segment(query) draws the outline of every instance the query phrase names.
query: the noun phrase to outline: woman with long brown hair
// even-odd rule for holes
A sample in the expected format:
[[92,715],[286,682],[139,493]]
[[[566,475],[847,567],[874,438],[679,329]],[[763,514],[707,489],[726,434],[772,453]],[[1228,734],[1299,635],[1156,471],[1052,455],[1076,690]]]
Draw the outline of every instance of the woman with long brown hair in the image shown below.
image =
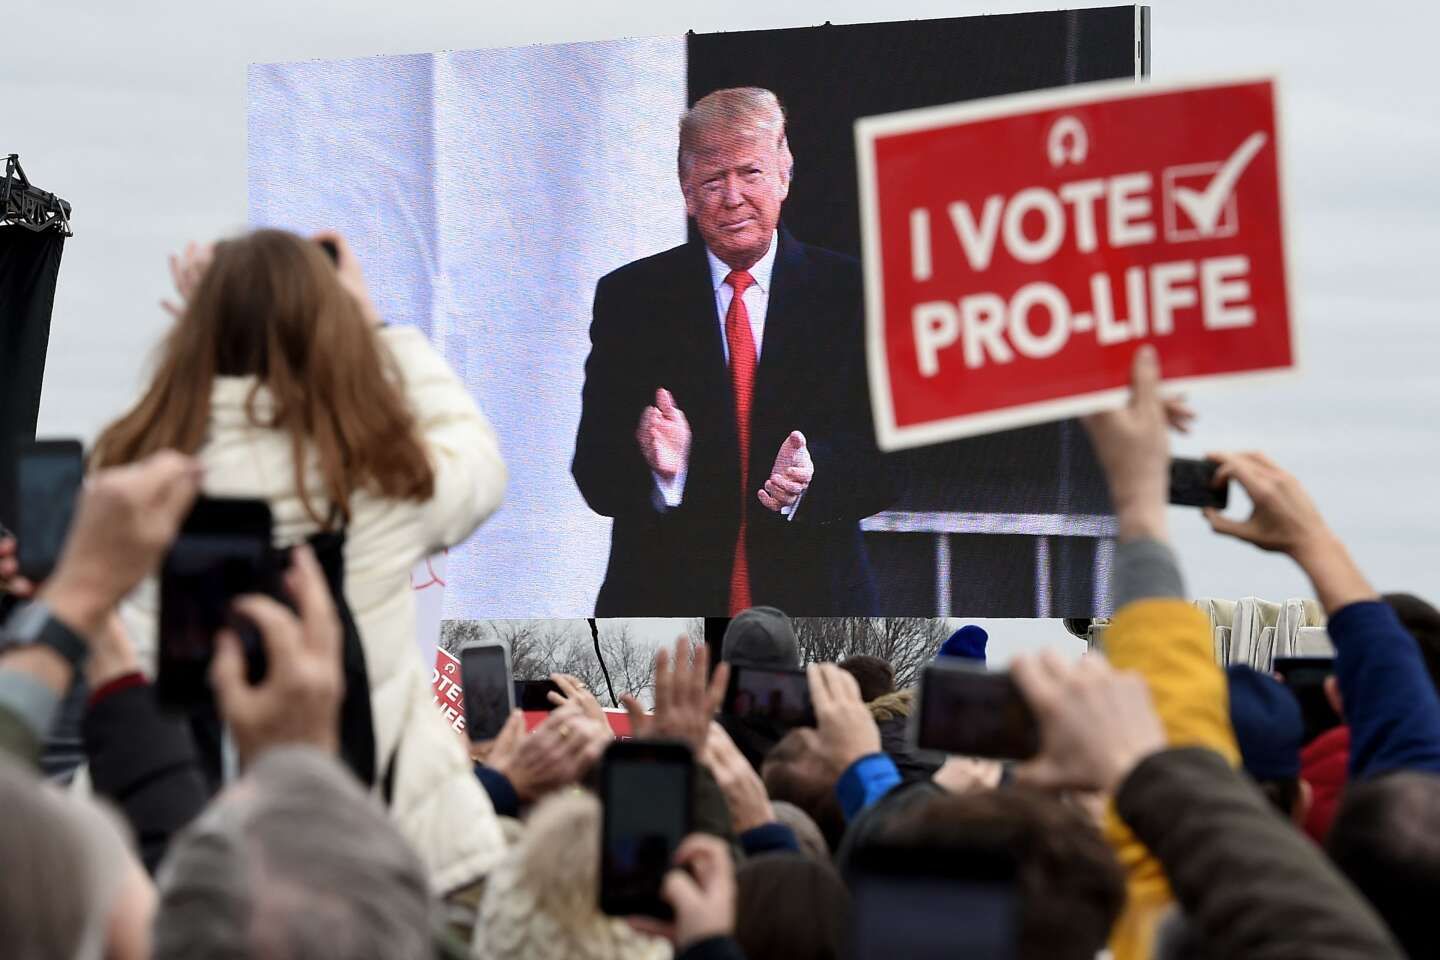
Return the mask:
[[[260,498],[270,503],[277,546],[296,544],[322,531],[344,531],[344,590],[361,640],[370,690],[377,770],[389,770],[391,813],[426,862],[435,889],[453,890],[483,875],[504,846],[490,805],[460,744],[433,706],[430,685],[417,653],[410,571],[419,558],[462,541],[499,506],[507,476],[494,432],[452,371],[415,328],[381,326],[357,261],[339,234],[323,234],[311,241],[279,230],[258,230],[214,245],[213,253],[193,247],[171,267],[184,302],[160,350],[154,374],[137,405],[99,435],[91,468],[130,463],[167,447],[197,456],[205,469],[204,492],[208,496]],[[145,663],[154,668],[157,624],[157,590],[150,580],[124,606],[121,613]],[[331,244],[333,260],[316,240]]]

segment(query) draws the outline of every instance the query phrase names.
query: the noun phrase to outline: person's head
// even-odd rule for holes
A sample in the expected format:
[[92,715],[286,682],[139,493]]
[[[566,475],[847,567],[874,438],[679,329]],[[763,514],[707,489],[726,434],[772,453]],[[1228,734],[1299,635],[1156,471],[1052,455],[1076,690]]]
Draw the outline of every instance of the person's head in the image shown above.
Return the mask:
[[893,666],[882,658],[868,655],[857,655],[840,662],[838,666],[855,677],[860,688],[862,699],[868,703],[895,690],[895,674]]
[[227,790],[175,841],[159,876],[161,900],[155,928],[155,960],[210,956],[250,958],[281,956],[294,960],[418,960],[432,956],[431,904],[424,867],[383,811],[334,758],[309,748],[278,748],[263,754],[241,780]]
[[131,851],[115,817],[92,803],[58,791],[37,779],[33,773],[0,756],[0,894],[0,929],[3,933],[4,955],[12,960],[47,960],[56,956],[84,960],[148,960],[150,953],[150,922],[155,906],[154,888]]
[[601,802],[592,793],[554,793],[532,809],[520,838],[487,877],[475,927],[472,955],[487,960],[520,960],[531,957],[584,958],[588,960],[658,960],[671,956],[666,943],[635,931],[621,920],[601,913],[597,899],[601,837]]
[[212,391],[217,378],[252,377],[256,380],[239,413],[251,424],[283,432],[290,439],[295,462],[295,484],[314,520],[326,521],[304,484],[308,453],[316,457],[328,500],[348,515],[351,494],[360,488],[393,499],[427,500],[433,493],[434,475],[391,358],[380,343],[356,298],[341,285],[335,265],[318,244],[282,230],[258,230],[218,243],[211,262],[163,344],[150,383],[138,404],[99,435],[92,461],[96,468],[126,464],[166,448],[193,455],[205,443],[212,413]]
[[1312,795],[1310,785],[1301,778],[1300,752],[1304,742],[1304,725],[1300,705],[1289,689],[1273,677],[1238,663],[1227,668],[1230,717],[1246,772],[1255,780],[1272,804],[1285,816],[1302,825],[1310,810]]
[[1423,655],[1432,684],[1440,691],[1440,611],[1429,603],[1413,595],[1405,593],[1387,593],[1381,598],[1396,614],[1407,631],[1414,637]]
[[801,808],[790,802],[772,799],[772,807],[776,821],[790,828],[795,835],[802,854],[824,862],[830,862],[830,850],[826,840],[815,820]]
[[967,624],[954,631],[941,646],[937,656],[976,661],[983,664],[986,660],[986,648],[988,641],[988,632],[978,625]]
[[772,241],[791,182],[794,161],[787,141],[784,110],[773,92],[752,86],[714,91],[696,102],[681,118],[678,161],[680,181],[688,215],[694,218],[698,229],[708,248],[732,269],[749,269],[764,255]]
[[746,957],[762,960],[767,957],[788,960],[838,960],[845,956],[850,930],[850,895],[837,871],[828,863],[798,854],[778,853],[748,859],[738,867],[735,938]]
[[1434,921],[1434,905],[1440,898],[1440,775],[1418,772],[1398,772],[1348,786],[1326,842],[1331,859],[1375,907],[1410,957],[1440,956],[1440,927]]
[[743,610],[733,618],[727,626],[722,641],[722,659],[726,662],[781,669],[798,669],[801,664],[799,645],[793,626],[788,616],[774,607],[760,606]]
[[1015,956],[1021,960],[1091,960],[1104,946],[1125,899],[1124,875],[1112,851],[1085,813],[1051,794],[1015,787],[961,794],[942,793],[908,806],[857,840],[851,863],[863,864],[872,851],[914,850],[913,862],[923,866],[929,876],[942,857],[962,869],[967,862],[1003,860],[1014,864],[1018,943]]
[[835,785],[841,771],[835,771],[825,759],[815,730],[807,727],[794,729],[777,742],[764,759],[761,770],[762,779],[771,800],[792,803],[812,818],[832,851],[838,848],[845,831],[845,818],[835,793]]

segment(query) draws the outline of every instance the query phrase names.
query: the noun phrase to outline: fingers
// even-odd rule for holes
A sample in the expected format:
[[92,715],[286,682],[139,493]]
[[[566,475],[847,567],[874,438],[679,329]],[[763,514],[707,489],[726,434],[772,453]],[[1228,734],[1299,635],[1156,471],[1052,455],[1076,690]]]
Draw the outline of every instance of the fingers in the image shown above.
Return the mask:
[[784,506],[763,488],[757,492],[757,498],[767,509],[777,512]]
[[789,479],[803,485],[807,485],[812,481],[814,473],[813,466],[790,466],[784,472],[784,476]]
[[662,646],[656,652],[654,674],[655,679],[654,702],[654,710],[657,715],[662,715],[668,710],[674,688],[670,652]]
[[1214,508],[1207,507],[1201,512],[1214,532],[1246,540],[1253,539],[1253,528],[1250,522],[1227,517]]
[[209,676],[211,685],[215,692],[222,714],[229,714],[236,703],[240,702],[250,690],[246,679],[244,659],[239,638],[233,631],[227,629],[219,632],[215,638],[215,648]]
[[764,487],[775,499],[792,499],[804,490],[805,484],[788,478],[779,474],[773,474],[765,483]]
[[1043,719],[1059,700],[1066,670],[1062,662],[1057,668],[1057,660],[1047,656],[1051,651],[1045,651],[1038,655],[1020,655],[1013,660],[1010,669],[1011,675],[1034,712]]
[[333,655],[338,659],[341,637],[338,618],[329,585],[310,546],[306,544],[299,544],[292,551],[292,566],[285,576],[287,590],[296,602],[304,629],[304,639],[309,647],[319,653]]
[[673,418],[676,413],[678,413],[678,408],[671,393],[663,387],[656,390],[655,405],[658,409],[658,413],[668,419]]
[[802,432],[795,430],[788,435],[784,444],[792,453],[798,452],[806,447],[807,442]]
[[252,594],[239,597],[233,602],[233,609],[251,621],[261,633],[266,650],[270,671],[283,670],[294,664],[303,644],[301,623],[290,611],[270,597]]
[[[649,719],[644,709],[635,696],[629,693],[625,693],[620,696],[621,705],[625,710],[630,721],[632,732],[636,737],[640,737],[647,724]],[[657,684],[657,696],[658,694],[658,682]]]
[[832,664],[821,664],[822,669],[826,673],[830,692],[835,703],[842,703],[846,701],[863,702],[861,698],[858,683],[853,675]]
[[833,701],[828,684],[828,679],[820,664],[813,663],[806,666],[807,679],[811,694],[812,706],[817,716],[829,709]]
[[[707,716],[712,717],[717,713],[723,701],[726,690],[728,686],[730,668],[728,663],[721,662],[716,668],[710,679],[706,694],[706,708]],[[701,676],[705,675],[702,670]]]
[[1132,389],[1131,406],[1143,408],[1157,403],[1160,380],[1160,367],[1158,353],[1152,345],[1146,344],[1137,349],[1132,365],[1131,385]]
[[1167,398],[1163,402],[1163,408],[1168,425],[1179,433],[1188,433],[1191,425],[1197,417],[1196,411],[1187,404],[1184,397]]

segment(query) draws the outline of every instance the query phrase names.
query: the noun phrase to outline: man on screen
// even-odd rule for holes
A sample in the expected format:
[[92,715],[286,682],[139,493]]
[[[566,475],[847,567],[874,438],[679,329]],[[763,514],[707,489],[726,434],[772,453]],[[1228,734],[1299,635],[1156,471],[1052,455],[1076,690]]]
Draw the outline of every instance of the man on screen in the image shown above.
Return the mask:
[[794,169],[782,109],[774,93],[753,87],[711,92],[680,120],[679,184],[701,239],[621,267],[597,283],[581,418],[572,470],[582,495],[594,511],[614,518],[608,569],[596,605],[597,616],[706,614],[768,604],[797,615],[877,614],[878,601],[858,522],[894,501],[896,486],[875,447],[863,352],[860,270],[853,259],[798,242],[778,221]]

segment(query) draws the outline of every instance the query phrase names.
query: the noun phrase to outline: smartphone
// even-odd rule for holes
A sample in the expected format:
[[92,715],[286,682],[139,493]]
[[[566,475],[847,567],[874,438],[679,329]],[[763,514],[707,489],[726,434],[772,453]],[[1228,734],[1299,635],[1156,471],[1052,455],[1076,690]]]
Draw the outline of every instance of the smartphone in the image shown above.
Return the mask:
[[44,581],[53,572],[68,533],[84,474],[83,447],[77,439],[32,441],[22,446],[16,459],[15,506],[13,511],[19,570],[21,575],[35,582]]
[[492,739],[498,735],[515,706],[515,696],[510,646],[504,640],[468,642],[460,651],[462,692],[464,700],[467,733],[472,743]]
[[680,843],[693,829],[694,758],[689,747],[680,743],[632,740],[615,742],[607,750],[601,765],[600,791],[603,813],[599,903],[603,913],[619,916],[643,915],[668,920],[674,913],[661,896],[661,886]]
[[1038,726],[1033,713],[1018,687],[1008,673],[988,671],[962,663],[951,664],[940,661],[926,668],[921,677],[918,708],[912,716],[913,740],[918,747],[955,754],[998,759],[1024,760],[1038,753],[1040,744]]
[[1019,899],[1017,893],[1017,869],[1013,856],[999,850],[939,850],[864,844],[855,851],[845,876],[853,897],[853,944],[855,960],[890,960],[896,956],[913,960],[946,960],[958,956],[972,960],[1013,960],[1019,956]]
[[522,710],[529,712],[553,711],[556,705],[549,700],[548,694],[552,692],[564,694],[555,681],[548,679],[514,681],[514,697],[516,705]]
[[1173,457],[1170,464],[1170,480],[1169,503],[1173,505],[1200,507],[1212,507],[1223,511],[1228,506],[1229,482],[1217,486],[1213,483],[1220,463],[1212,460],[1199,460]]
[[742,664],[732,664],[727,688],[721,710],[722,714],[750,721],[767,721],[783,728],[815,725],[807,676],[804,671],[746,666]]
[[1334,673],[1334,659],[1317,657],[1276,657],[1273,662],[1273,670],[1299,701],[1304,728],[1304,743],[1309,743],[1324,732],[1343,724],[1343,719],[1335,711],[1324,691],[1325,680]]
[[256,626],[232,611],[233,599],[244,594],[264,594],[291,605],[282,587],[283,561],[272,545],[272,516],[268,505],[264,500],[198,498],[163,562],[160,577],[159,648],[155,690],[160,704],[173,709],[184,709],[211,701],[208,674],[213,655],[215,634],[223,627],[230,627],[239,635],[245,654],[248,681],[253,684],[262,681],[266,671],[265,646]]

